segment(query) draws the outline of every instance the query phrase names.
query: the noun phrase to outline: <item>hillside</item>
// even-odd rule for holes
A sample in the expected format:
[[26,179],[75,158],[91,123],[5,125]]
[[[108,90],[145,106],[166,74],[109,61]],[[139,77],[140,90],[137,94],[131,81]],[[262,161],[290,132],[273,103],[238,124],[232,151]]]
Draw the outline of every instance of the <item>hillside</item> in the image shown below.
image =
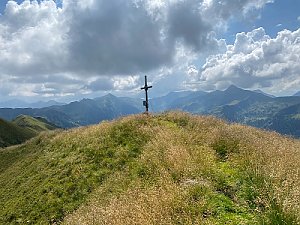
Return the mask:
[[22,127],[31,130],[32,132],[37,134],[43,131],[46,131],[58,129],[59,127],[55,126],[57,125],[52,124],[45,119],[41,117],[32,117],[25,115],[20,115],[13,120],[12,123],[20,127]]
[[287,134],[290,135],[294,135],[298,137],[300,137],[300,104],[296,104],[298,105],[293,105],[289,107],[285,108],[278,113],[276,115],[273,119],[269,129],[272,129],[278,131],[282,131]]
[[27,140],[35,136],[35,132],[25,129],[14,124],[10,122],[4,120],[0,118],[0,148],[1,148],[22,143]]
[[30,108],[0,108],[0,117],[5,119],[11,121],[15,118],[21,115],[27,115],[33,117],[41,117],[45,118],[50,122],[55,125],[62,128],[67,128],[76,127],[80,125],[74,121],[67,115],[66,114],[51,107],[47,107],[45,108],[36,109]]
[[11,122],[7,121],[4,120],[0,118],[0,148],[7,147],[13,145],[20,144],[39,134],[40,132],[54,130],[60,128],[48,122],[46,119],[39,117],[34,118],[26,115],[20,115]]
[[153,116],[141,115],[127,117],[111,122],[104,122],[98,125],[42,134],[23,145],[0,150],[0,224],[69,224],[73,225],[96,224],[258,224],[300,224],[300,200],[299,196],[300,174],[298,166],[300,162],[300,142],[272,133],[236,124],[229,124],[212,117],[196,116],[180,113],[168,113]]

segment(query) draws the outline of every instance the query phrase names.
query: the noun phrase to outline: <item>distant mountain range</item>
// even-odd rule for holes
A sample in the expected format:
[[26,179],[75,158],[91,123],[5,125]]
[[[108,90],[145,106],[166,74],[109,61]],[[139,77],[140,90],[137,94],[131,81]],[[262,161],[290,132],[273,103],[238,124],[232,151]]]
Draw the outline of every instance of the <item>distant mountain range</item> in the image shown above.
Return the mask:
[[89,125],[98,123],[104,120],[110,120],[122,116],[132,114],[140,113],[142,109],[137,107],[139,101],[135,99],[125,98],[120,98],[109,94],[100,98],[92,99],[84,99],[80,101],[76,101],[65,105],[56,105],[48,107],[40,108],[0,108],[0,118],[3,118],[7,120],[12,120],[19,115],[27,115],[35,117],[41,117],[45,118],[50,122],[54,124],[59,127],[66,128]]
[[294,96],[300,96],[300,91],[296,93],[295,92]]
[[175,101],[169,103],[169,109],[178,109],[196,114],[204,114],[213,115],[227,120],[232,122],[236,122],[253,126],[266,129],[274,130],[280,133],[300,137],[300,97],[296,96],[284,97],[278,97],[270,96],[262,92],[244,90],[235,86],[230,86],[226,91],[216,91],[208,93],[199,92],[195,92],[186,96],[179,98]]
[[[201,91],[191,92],[193,91],[172,92],[165,96],[151,99],[149,102],[151,112],[159,112],[169,110],[180,110],[189,112],[195,114],[200,114],[213,115],[222,118],[231,122],[236,122],[266,129],[274,130],[280,133],[300,137],[300,96],[278,97],[272,96],[258,90],[254,91],[245,90],[235,86],[231,86],[224,91],[205,92]],[[40,108],[4,108],[0,109],[0,117],[10,121],[21,114],[27,115],[44,117],[49,121],[59,127],[68,128],[98,123],[104,120],[110,120],[122,116],[139,113],[143,112],[142,100],[133,98],[117,97],[110,94],[105,96],[94,99],[85,99],[64,105],[57,105]]]

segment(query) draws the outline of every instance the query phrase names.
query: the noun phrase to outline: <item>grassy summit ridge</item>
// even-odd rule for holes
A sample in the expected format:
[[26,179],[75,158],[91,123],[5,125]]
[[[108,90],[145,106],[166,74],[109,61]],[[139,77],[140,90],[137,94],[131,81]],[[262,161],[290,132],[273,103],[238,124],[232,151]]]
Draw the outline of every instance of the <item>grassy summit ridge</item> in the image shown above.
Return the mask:
[[12,123],[4,120],[0,118],[0,148],[7,147],[7,146],[19,144],[35,136],[35,132],[32,131],[25,128],[19,127],[19,126]]
[[40,117],[33,117],[25,115],[21,115],[17,117],[16,117],[12,122],[6,121],[0,118],[0,148],[7,147],[13,145],[21,144],[22,143],[37,135],[41,132],[46,131],[58,129],[58,127],[50,123],[45,119]]
[[33,117],[26,115],[20,115],[17,117],[12,121],[14,124],[32,131],[33,132],[37,134],[44,131],[54,130],[60,128],[55,125],[49,122],[45,119],[41,117]]
[[228,124],[212,117],[193,116],[181,113],[167,113],[154,116],[137,115],[124,118],[111,122],[104,122],[98,125],[65,131],[45,133],[21,146],[8,148],[0,152],[0,224],[47,224],[51,223],[76,224],[286,224],[299,224],[300,214],[300,176],[298,166],[300,162],[300,142],[279,135],[236,124]]

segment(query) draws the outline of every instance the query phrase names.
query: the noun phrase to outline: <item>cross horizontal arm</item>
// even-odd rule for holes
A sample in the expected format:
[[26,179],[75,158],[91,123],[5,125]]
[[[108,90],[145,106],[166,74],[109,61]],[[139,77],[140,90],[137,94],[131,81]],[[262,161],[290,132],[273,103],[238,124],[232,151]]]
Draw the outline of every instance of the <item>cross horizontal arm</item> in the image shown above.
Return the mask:
[[148,89],[153,87],[151,86],[147,86],[140,88],[143,90],[144,89]]

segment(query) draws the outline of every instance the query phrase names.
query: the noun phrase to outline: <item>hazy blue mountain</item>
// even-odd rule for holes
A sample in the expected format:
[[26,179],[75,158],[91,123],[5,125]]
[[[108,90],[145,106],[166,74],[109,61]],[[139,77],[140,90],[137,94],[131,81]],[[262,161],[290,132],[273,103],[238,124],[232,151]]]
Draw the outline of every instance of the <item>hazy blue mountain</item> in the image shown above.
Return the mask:
[[270,98],[262,94],[251,91],[241,89],[233,85],[224,91],[215,91],[207,93],[203,93],[199,96],[187,96],[177,104],[177,108],[190,112],[200,114],[198,113],[209,114],[215,111],[219,108],[228,105],[235,105],[250,98],[261,99]]
[[65,103],[54,101],[56,100],[50,100],[48,101],[40,101],[32,103],[31,102],[28,106],[28,108],[41,108],[48,107],[56,105],[65,105]]
[[300,96],[300,91],[296,93],[295,92],[294,96]]
[[201,92],[183,91],[180,91],[176,92],[171,92],[165,96],[160,97],[151,99],[149,100],[150,108],[153,111],[158,112],[167,110],[171,109],[175,109],[177,104],[181,105],[180,104],[182,100],[183,99],[189,96],[193,96],[195,95],[200,96],[200,93],[204,93],[205,92]]
[[242,123],[262,128],[267,128],[269,127],[274,116],[282,110],[293,105],[300,103],[300,98],[289,97],[277,98],[258,98],[253,96],[245,100],[241,101],[236,104],[221,106],[212,110],[211,110],[209,114],[213,114],[220,117],[224,118],[230,121]]
[[116,118],[122,116],[130,114],[135,114],[141,112],[141,110],[137,108],[129,102],[129,100],[125,98],[119,98],[110,94],[108,95],[94,99],[84,99],[80,101],[76,101],[65,105],[58,105],[42,108],[4,108],[0,109],[0,117],[10,121],[20,115],[27,115],[35,117],[44,117],[50,122],[54,124],[59,127],[66,128],[92,124],[98,123],[103,120],[108,120]]
[[51,108],[64,113],[72,119],[76,123],[82,125],[86,125],[98,123],[103,120],[108,120],[116,118],[122,116],[131,114],[135,114],[141,111],[123,99],[110,94],[107,95],[102,97],[91,99],[84,99],[80,101],[73,102],[69,104],[61,106],[55,106],[51,107]]
[[296,104],[289,107],[285,108],[277,113],[272,119],[270,124],[268,128],[284,134],[300,137],[300,104]]
[[265,95],[269,97],[273,97],[272,98],[276,97],[276,96],[266,93],[259,89],[253,91],[259,93],[260,93]]
[[[176,99],[173,104],[168,105],[169,109],[181,109],[181,110],[197,114],[207,114],[216,116],[233,122],[237,122],[262,128],[272,129],[284,134],[288,134],[296,136],[300,136],[294,126],[298,126],[296,122],[292,129],[281,129],[287,121],[292,121],[290,120],[286,120],[285,113],[288,113],[284,109],[300,104],[300,97],[290,96],[292,97],[278,97],[270,96],[262,92],[245,90],[232,85],[227,89],[223,91],[215,91],[208,93],[192,93],[184,97]],[[276,127],[275,128],[275,123],[281,125]]]
[[145,107],[144,109],[143,103],[142,105],[143,100],[139,98],[138,98],[122,97],[119,97],[120,101],[122,101],[122,102],[132,106],[139,110],[140,111],[144,111]]

